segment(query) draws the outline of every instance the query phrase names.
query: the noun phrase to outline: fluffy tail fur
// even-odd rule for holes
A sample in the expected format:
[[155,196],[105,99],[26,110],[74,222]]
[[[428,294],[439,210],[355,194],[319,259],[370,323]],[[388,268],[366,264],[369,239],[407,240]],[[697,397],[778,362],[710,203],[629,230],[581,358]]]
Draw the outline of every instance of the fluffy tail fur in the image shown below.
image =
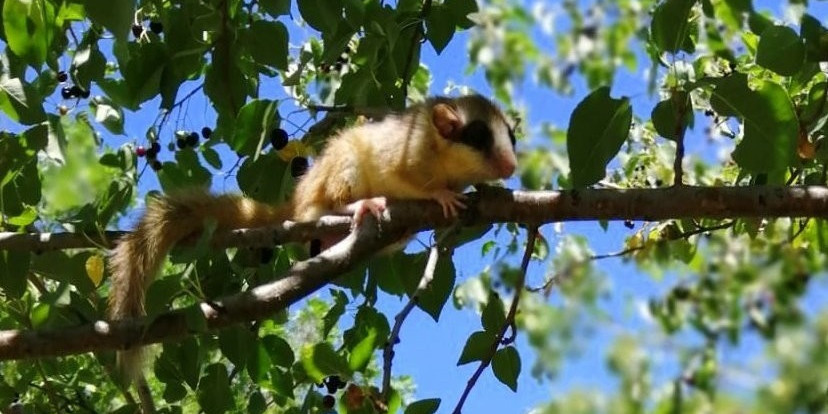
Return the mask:
[[[146,211],[134,231],[121,239],[109,258],[109,264],[112,276],[108,312],[109,319],[118,320],[142,316],[145,312],[144,303],[145,291],[154,279],[170,249],[178,242],[189,237],[197,236],[203,228],[207,220],[215,221],[218,231],[240,228],[259,227],[283,221],[292,217],[291,205],[271,206],[237,195],[211,195],[203,191],[191,191],[157,199],[148,204]],[[132,381],[140,377],[144,357],[141,346],[118,353],[118,367],[125,379]]]

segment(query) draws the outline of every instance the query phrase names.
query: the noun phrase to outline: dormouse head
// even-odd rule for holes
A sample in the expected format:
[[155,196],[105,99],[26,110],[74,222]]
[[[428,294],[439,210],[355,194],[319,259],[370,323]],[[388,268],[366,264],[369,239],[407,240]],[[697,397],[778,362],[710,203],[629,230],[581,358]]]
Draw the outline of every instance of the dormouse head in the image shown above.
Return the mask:
[[470,95],[456,98],[433,98],[431,110],[432,122],[440,136],[451,144],[447,149],[458,164],[451,169],[462,175],[469,175],[457,179],[480,180],[488,180],[500,178],[507,178],[512,175],[516,167],[515,142],[514,130],[498,107],[489,100],[479,95]]

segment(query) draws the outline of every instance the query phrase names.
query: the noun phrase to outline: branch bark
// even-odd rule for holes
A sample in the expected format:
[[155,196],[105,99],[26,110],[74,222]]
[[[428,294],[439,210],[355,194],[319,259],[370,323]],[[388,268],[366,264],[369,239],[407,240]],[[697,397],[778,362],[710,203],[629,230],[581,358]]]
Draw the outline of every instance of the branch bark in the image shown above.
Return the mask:
[[[460,216],[464,224],[479,224],[501,222],[515,222],[541,224],[566,221],[609,220],[637,220],[656,221],[670,219],[694,218],[722,219],[745,217],[799,217],[828,218],[828,186],[770,187],[711,187],[681,186],[655,189],[597,189],[527,192],[488,187],[480,192],[470,194],[468,210]],[[315,223],[298,223],[288,222],[261,229],[243,229],[220,235],[214,241],[215,247],[266,247],[281,243],[307,241],[327,234],[346,234],[351,222],[347,217],[324,217]],[[110,247],[123,232],[106,232],[103,236],[63,233],[0,233],[0,250],[44,251],[57,249]],[[393,201],[389,208],[395,223],[416,230],[422,230],[450,225],[453,221],[445,218],[435,203],[428,201]]]
[[[828,218],[828,186],[794,187],[682,187],[660,189],[602,190],[576,190],[560,192],[526,192],[489,188],[468,198],[469,209],[460,217],[465,225],[501,222],[518,222],[533,225],[563,221],[606,220],[657,220],[691,218],[721,219],[739,217],[807,217]],[[360,229],[317,257],[294,265],[281,279],[241,293],[198,305],[207,319],[209,329],[216,329],[240,322],[267,317],[304,298],[369,257],[376,251],[414,231],[451,225],[455,221],[444,217],[439,206],[431,201],[391,202],[383,217],[380,232],[370,217]],[[159,315],[152,319],[144,318],[116,323],[102,321],[75,327],[38,331],[0,330],[0,360],[66,355],[92,351],[121,349],[179,338],[191,334],[185,322],[185,309]],[[326,233],[346,231],[350,221],[341,217],[328,217],[317,223],[290,223],[263,229],[240,230],[218,237],[216,245],[272,246],[273,241],[306,240]],[[0,239],[0,249],[31,249],[97,247],[103,243],[90,241],[84,236],[66,236],[45,240],[37,235],[12,236],[4,233]]]

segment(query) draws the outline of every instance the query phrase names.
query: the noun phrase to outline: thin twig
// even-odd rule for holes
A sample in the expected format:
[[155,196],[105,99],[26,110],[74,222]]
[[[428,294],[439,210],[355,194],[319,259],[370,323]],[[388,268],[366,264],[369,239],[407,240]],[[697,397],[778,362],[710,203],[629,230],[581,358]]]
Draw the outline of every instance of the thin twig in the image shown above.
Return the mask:
[[394,346],[399,339],[399,335],[402,325],[407,317],[416,305],[420,295],[424,291],[429,287],[433,279],[439,257],[439,251],[444,241],[450,234],[454,234],[458,226],[454,227],[439,237],[430,248],[429,256],[422,276],[415,291],[410,296],[408,301],[401,311],[395,317],[395,322],[387,343],[383,351],[383,370],[382,391],[383,401],[387,401],[390,390],[391,373],[394,354]]
[[[526,275],[529,262],[534,251],[535,244],[538,234],[538,227],[534,226],[529,228],[526,247],[521,264],[521,271],[516,284],[515,293],[508,313],[502,327],[495,337],[493,342],[489,351],[468,381],[466,386],[456,406],[453,411],[454,414],[460,414],[465,401],[482,373],[490,364],[499,347],[502,343],[507,330],[511,329],[515,330],[515,318],[520,297],[525,285]],[[511,335],[509,343],[515,339]]]
[[[570,264],[564,268],[561,272],[554,274],[547,279],[541,287],[528,287],[527,291],[535,293],[548,290],[552,285],[556,284],[566,275],[570,273],[575,267],[583,265],[589,262],[612,258],[622,257],[649,247],[645,244],[628,248],[616,252],[593,255],[585,259]],[[656,243],[663,243],[677,240],[712,231],[720,230],[732,227],[736,221],[729,221],[727,222],[713,226],[699,226],[692,230],[667,238],[659,239]]]

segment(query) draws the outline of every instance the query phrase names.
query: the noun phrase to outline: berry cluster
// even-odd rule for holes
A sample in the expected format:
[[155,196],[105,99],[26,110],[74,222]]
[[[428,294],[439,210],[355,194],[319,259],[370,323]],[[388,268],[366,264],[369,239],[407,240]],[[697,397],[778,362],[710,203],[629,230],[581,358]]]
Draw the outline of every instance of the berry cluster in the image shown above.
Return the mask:
[[[63,99],[82,98],[86,99],[90,97],[90,91],[82,89],[77,85],[72,85],[70,86],[65,86],[61,88],[61,95]],[[57,79],[60,83],[64,83],[68,81],[68,74],[64,71],[60,71],[57,75]]]
[[139,157],[146,157],[150,166],[153,170],[158,171],[162,169],[162,163],[156,159],[161,150],[160,144],[156,141],[153,141],[149,149],[143,146],[138,146],[136,149],[136,155]]
[[322,402],[323,407],[327,409],[332,409],[335,404],[335,398],[334,394],[341,389],[345,389],[348,383],[344,381],[337,375],[333,375],[324,379],[322,383],[318,383],[315,385],[319,388],[326,387],[328,394],[323,397]]

